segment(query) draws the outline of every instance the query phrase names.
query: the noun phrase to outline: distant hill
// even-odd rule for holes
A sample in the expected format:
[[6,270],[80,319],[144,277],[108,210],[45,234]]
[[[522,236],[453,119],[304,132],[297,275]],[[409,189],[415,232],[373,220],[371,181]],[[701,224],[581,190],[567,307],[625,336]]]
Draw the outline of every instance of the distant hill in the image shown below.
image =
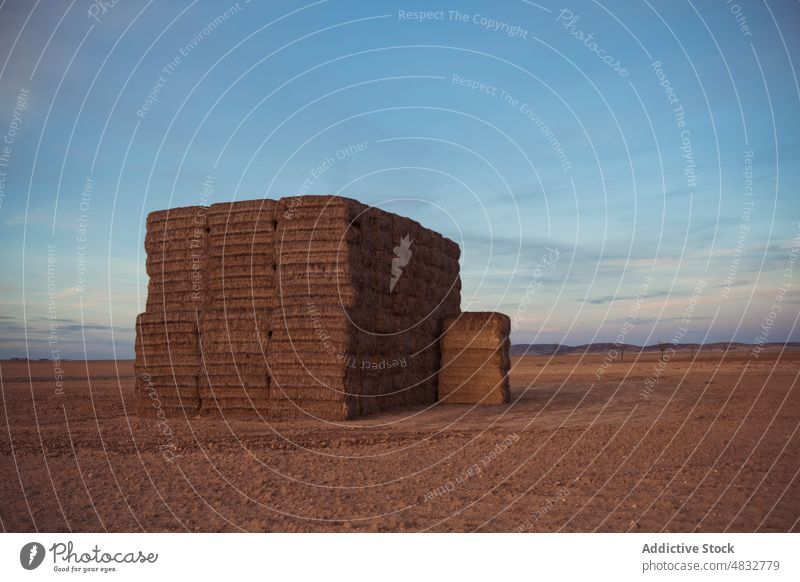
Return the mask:
[[[572,346],[560,344],[540,344],[513,344],[510,349],[511,355],[557,355],[605,353],[612,349],[623,350],[627,353],[650,352],[657,352],[661,350],[661,344],[655,344],[647,346],[640,346],[632,344],[595,343]],[[680,343],[675,345],[665,343],[665,347],[672,347],[678,350],[689,350],[693,348],[699,351],[746,351],[752,349],[753,345],[739,342],[717,342],[705,344]],[[785,343],[772,343],[764,344],[764,349],[780,349],[784,347],[788,349],[800,349],[800,342],[787,342]]]

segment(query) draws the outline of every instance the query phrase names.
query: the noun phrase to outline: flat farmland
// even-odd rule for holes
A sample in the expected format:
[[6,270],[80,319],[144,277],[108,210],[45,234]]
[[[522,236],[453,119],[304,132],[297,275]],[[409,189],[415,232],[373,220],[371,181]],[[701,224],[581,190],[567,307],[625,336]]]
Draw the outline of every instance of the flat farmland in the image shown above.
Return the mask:
[[800,393],[797,386],[800,352],[765,352],[753,359],[747,351],[680,353],[662,364],[657,353],[625,354],[625,361],[604,362],[604,354],[515,357],[511,374],[511,404],[498,406],[434,405],[337,424],[312,420],[274,423],[225,419],[170,417],[159,423],[135,417],[133,363],[129,361],[65,361],[63,390],[57,390],[52,362],[1,361],[0,444],[0,525],[4,531],[702,531],[800,531]]

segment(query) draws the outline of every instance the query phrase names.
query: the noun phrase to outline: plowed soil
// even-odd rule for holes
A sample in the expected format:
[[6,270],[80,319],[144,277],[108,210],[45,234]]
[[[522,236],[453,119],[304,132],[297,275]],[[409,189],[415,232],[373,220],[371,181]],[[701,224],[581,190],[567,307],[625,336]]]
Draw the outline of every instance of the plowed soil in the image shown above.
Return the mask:
[[602,369],[604,355],[515,358],[511,366],[511,405],[476,407],[440,404],[339,424],[314,421],[275,423],[222,419],[187,419],[170,412],[163,423],[133,417],[133,367],[130,361],[66,362],[63,392],[56,389],[52,362],[2,362],[0,416],[0,526],[5,531],[745,531],[800,531],[800,389],[800,353],[716,353],[680,353],[660,367],[657,354],[630,355]]

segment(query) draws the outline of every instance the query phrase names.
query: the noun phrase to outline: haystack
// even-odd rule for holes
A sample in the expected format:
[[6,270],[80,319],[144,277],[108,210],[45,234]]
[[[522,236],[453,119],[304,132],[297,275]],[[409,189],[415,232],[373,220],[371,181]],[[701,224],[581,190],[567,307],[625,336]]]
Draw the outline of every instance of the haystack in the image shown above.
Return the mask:
[[147,253],[146,270],[149,277],[148,293],[146,310],[150,312],[201,308],[204,303],[204,280],[207,236],[206,225],[206,207],[200,206],[187,207],[155,212],[148,215],[145,242],[145,249]]
[[[205,414],[255,414],[278,420],[310,416],[330,420],[343,420],[382,410],[411,405],[432,403],[436,401],[442,319],[460,312],[459,248],[455,243],[409,219],[337,196],[303,196],[219,204],[153,213],[148,218],[148,272],[151,276],[146,316],[156,312],[170,318],[173,311],[197,306],[202,312],[192,344],[185,351],[187,365],[177,364],[198,394],[191,408]],[[188,302],[187,293],[197,293],[195,277],[187,283],[185,253],[196,249],[186,236],[197,234],[197,217],[202,217],[201,291]]]
[[285,415],[312,415],[338,420],[403,406],[436,402],[436,369],[439,359],[438,335],[442,316],[458,313],[460,303],[459,246],[409,219],[338,196],[305,196],[280,199],[276,212],[277,303],[273,317],[273,335],[270,347],[271,398],[275,401],[289,400],[293,406],[285,406]]
[[186,414],[193,417],[199,410],[200,404],[197,380],[200,368],[198,313],[194,310],[173,310],[168,312],[142,313],[137,317],[135,350],[136,354],[135,366],[137,406],[139,414],[145,416],[160,416],[159,411],[163,414]]
[[441,344],[442,348],[441,370],[438,375],[439,400],[449,403],[474,404],[503,404],[509,401],[508,373],[510,368],[509,346],[510,320],[506,315],[494,312],[464,312],[457,316],[444,319],[443,325],[445,329]]

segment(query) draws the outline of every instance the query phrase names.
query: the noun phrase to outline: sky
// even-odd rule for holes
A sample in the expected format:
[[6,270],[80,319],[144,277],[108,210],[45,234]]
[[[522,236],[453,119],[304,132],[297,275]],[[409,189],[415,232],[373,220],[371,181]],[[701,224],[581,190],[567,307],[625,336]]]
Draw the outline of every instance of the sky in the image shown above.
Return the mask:
[[507,2],[200,2],[4,1],[0,10],[0,357],[129,358],[133,356],[134,322],[146,299],[144,228],[147,212],[170,207],[307,193],[341,195],[411,217],[461,245],[462,309],[502,311],[512,317],[512,343],[662,342],[798,341],[800,213],[798,150],[800,102],[798,82],[800,5],[797,1],[731,2]]

